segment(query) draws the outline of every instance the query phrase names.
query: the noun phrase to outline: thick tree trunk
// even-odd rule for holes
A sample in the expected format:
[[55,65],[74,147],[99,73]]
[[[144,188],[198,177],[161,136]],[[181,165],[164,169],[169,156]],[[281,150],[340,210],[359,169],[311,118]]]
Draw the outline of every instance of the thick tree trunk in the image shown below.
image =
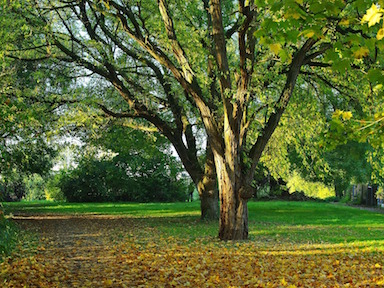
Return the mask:
[[247,204],[248,200],[251,196],[251,190],[246,188],[246,183],[239,177],[234,176],[242,173],[237,169],[241,168],[237,165],[235,170],[226,163],[221,162],[216,159],[216,162],[218,178],[220,202],[220,215],[219,238],[222,240],[244,240],[248,238],[248,209]]
[[238,197],[224,197],[221,199],[220,214],[220,219],[219,238],[222,240],[246,240],[248,237],[248,209],[247,204],[248,200]]

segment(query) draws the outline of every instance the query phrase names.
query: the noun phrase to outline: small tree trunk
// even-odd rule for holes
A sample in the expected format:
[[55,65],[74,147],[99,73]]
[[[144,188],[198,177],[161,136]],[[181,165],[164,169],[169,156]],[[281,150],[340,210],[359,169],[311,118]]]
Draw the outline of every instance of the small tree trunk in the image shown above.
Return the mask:
[[201,220],[208,221],[216,221],[220,218],[219,217],[218,192],[217,189],[213,189],[215,190],[208,191],[204,191],[201,195],[200,200],[201,198]]
[[207,221],[217,221],[219,218],[219,211],[218,192],[216,176],[215,165],[213,154],[210,148],[208,142],[208,147],[206,153],[206,161],[204,169],[204,174],[197,185],[198,190],[201,202],[201,219]]
[[[219,211],[218,192],[215,174],[214,167],[211,167],[209,163],[206,163],[205,174],[198,184],[197,186],[201,202],[201,219],[207,221],[219,220]],[[206,166],[210,166],[209,168]]]

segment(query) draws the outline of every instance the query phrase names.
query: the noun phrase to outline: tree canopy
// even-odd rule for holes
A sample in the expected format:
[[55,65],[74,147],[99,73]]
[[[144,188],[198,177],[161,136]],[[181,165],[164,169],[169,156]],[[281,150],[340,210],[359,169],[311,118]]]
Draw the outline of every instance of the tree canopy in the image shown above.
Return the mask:
[[[351,117],[350,110],[361,112],[361,103],[372,100],[376,94],[382,95],[382,60],[384,44],[370,27],[361,24],[361,19],[372,3],[364,0],[349,1],[337,0],[321,2],[317,1],[221,1],[217,0],[189,1],[168,0],[148,1],[58,1],[13,1],[5,5],[10,13],[23,15],[26,31],[32,31],[33,41],[22,41],[20,47],[10,47],[6,56],[31,60],[48,58],[58,65],[63,65],[78,75],[92,74],[91,81],[103,83],[113,89],[107,96],[92,92],[90,105],[98,106],[111,117],[146,121],[148,127],[154,127],[173,144],[186,170],[198,187],[202,200],[209,199],[206,203],[216,203],[216,178],[220,194],[220,222],[219,237],[226,240],[248,238],[247,202],[252,196],[252,184],[255,170],[294,93],[303,99],[315,94],[324,105],[314,112],[309,110],[307,117],[320,112],[330,116],[339,109],[344,120]],[[215,206],[207,205],[215,216]],[[206,154],[203,162],[198,153]]]

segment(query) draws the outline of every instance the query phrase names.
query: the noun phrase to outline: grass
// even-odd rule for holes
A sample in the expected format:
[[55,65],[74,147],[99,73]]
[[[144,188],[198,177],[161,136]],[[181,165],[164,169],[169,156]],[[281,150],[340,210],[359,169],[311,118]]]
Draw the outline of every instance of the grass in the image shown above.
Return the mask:
[[[376,213],[345,206],[326,203],[308,202],[293,202],[271,201],[269,202],[249,202],[249,231],[250,239],[262,242],[281,241],[288,243],[340,243],[360,241],[384,241],[384,214]],[[63,203],[44,201],[33,202],[3,203],[6,214],[17,214],[21,213],[36,214],[42,213],[55,214],[96,214],[119,215],[136,218],[151,227],[155,227],[167,235],[174,237],[188,237],[192,240],[198,238],[206,238],[211,239],[217,236],[218,223],[206,223],[199,221],[200,207],[198,201],[190,203],[149,203],[145,204],[131,203]]]
[[171,217],[192,216],[199,216],[199,207],[197,202],[191,203],[73,203],[44,201],[32,201],[30,202],[22,202],[2,203],[7,214],[16,214],[20,213],[37,214],[41,213],[54,214],[90,214],[113,215],[126,215],[132,217],[162,217],[167,216]]

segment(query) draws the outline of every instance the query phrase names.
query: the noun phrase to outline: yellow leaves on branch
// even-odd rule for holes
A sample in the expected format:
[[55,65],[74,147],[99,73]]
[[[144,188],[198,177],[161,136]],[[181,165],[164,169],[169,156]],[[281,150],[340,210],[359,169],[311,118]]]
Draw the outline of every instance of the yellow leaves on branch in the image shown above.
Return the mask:
[[344,120],[350,120],[352,117],[353,116],[351,111],[344,111],[337,109],[333,114],[332,118],[340,118],[340,117]]
[[381,19],[383,14],[382,13],[383,10],[378,8],[376,5],[377,4],[372,4],[371,8],[367,10],[366,14],[363,17],[361,21],[364,23],[368,22],[368,26],[370,27],[380,22]]
[[352,117],[352,112],[350,111],[345,111],[347,112],[343,112],[342,117],[344,120],[350,120]]
[[339,25],[344,26],[348,26],[350,23],[349,19],[342,19],[341,21],[340,19]]
[[[363,17],[361,21],[363,23],[368,23],[369,28],[370,27],[376,25],[374,24],[380,23],[380,22],[383,17],[383,15],[384,9],[378,8],[379,7],[375,4],[372,4],[371,8],[367,10],[366,14]],[[377,39],[380,40],[384,38],[384,25],[378,32],[376,36]]]

